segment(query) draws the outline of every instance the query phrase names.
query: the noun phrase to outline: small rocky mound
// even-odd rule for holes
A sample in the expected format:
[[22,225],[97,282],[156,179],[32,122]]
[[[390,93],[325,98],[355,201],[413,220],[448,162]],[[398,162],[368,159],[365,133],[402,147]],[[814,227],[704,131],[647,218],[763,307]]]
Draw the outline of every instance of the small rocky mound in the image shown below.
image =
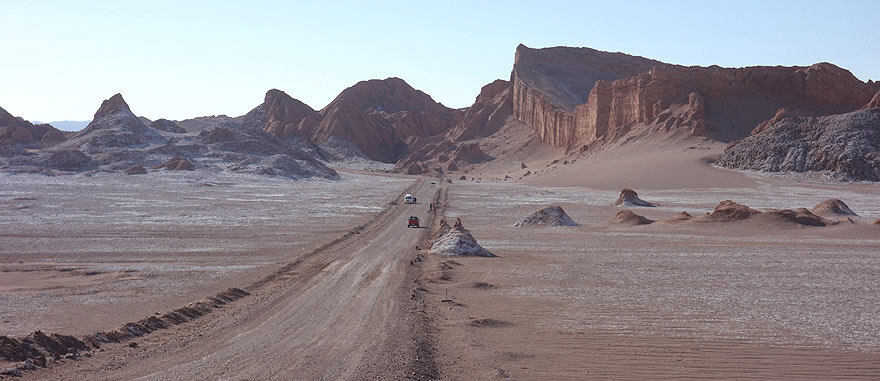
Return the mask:
[[777,222],[794,224],[808,226],[825,226],[834,225],[835,222],[825,219],[812,213],[806,208],[798,208],[793,210],[787,209],[772,210],[760,213],[754,216],[757,219],[772,222]]
[[433,254],[448,256],[469,256],[494,257],[494,255],[477,243],[468,230],[463,227],[460,219],[457,219],[454,225],[450,226],[445,219],[441,221],[439,230],[434,233],[431,246],[429,252]]
[[75,171],[90,167],[93,164],[92,159],[79,150],[65,150],[52,153],[43,163],[44,166],[49,168],[70,171]]
[[157,119],[150,124],[150,127],[160,130],[173,133],[186,133],[187,131],[178,125],[174,122],[166,119]]
[[619,206],[632,206],[651,207],[655,207],[656,205],[650,202],[643,200],[639,198],[637,193],[631,189],[627,188],[622,190],[620,195],[618,199],[614,202],[614,205]]
[[629,210],[625,210],[617,213],[616,215],[610,222],[614,224],[629,225],[635,226],[636,225],[645,225],[653,223],[655,221],[640,215],[638,215]]
[[195,169],[193,164],[185,158],[179,157],[175,157],[162,164],[152,167],[154,169],[180,170],[184,170],[191,171]]
[[467,180],[467,177],[463,175],[459,177],[459,180]]
[[125,170],[124,173],[127,175],[135,175],[146,174],[147,172],[146,168],[143,165],[137,164]]
[[764,212],[759,211],[738,203],[729,200],[725,200],[720,203],[712,213],[700,217],[694,220],[700,221],[717,222],[730,222],[748,220],[753,220],[778,223],[787,223],[810,226],[826,226],[835,224],[832,221],[825,219],[814,214],[805,208],[792,209],[776,209]]
[[828,199],[819,203],[812,209],[812,213],[817,215],[834,216],[857,216],[857,214],[850,209],[846,203],[838,199]]
[[880,219],[878,219],[874,221],[873,224],[874,225],[880,225]]
[[761,213],[761,212],[744,205],[729,200],[725,200],[720,202],[713,212],[704,216],[700,217],[700,220],[706,221],[727,222],[747,219],[752,216]]
[[692,219],[693,217],[692,215],[684,211],[683,211],[672,218],[666,221],[669,222],[674,222],[687,221]]
[[520,227],[534,225],[559,226],[580,226],[576,222],[571,219],[560,206],[551,206],[529,214],[524,217],[513,226]]

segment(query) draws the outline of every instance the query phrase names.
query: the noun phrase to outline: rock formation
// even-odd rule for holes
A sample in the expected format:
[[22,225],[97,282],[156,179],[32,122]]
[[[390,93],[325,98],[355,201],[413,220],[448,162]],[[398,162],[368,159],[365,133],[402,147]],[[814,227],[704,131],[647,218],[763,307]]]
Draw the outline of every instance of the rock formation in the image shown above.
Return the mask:
[[[497,133],[510,118],[512,110],[509,81],[497,80],[489,84],[483,86],[473,105],[466,109],[457,111],[454,120],[458,121],[443,135],[413,139],[406,155],[395,165],[395,171],[412,174],[422,174],[429,173],[438,174],[448,171],[460,170],[465,165],[482,163],[494,159],[480,148],[479,140]],[[454,163],[453,169],[448,168]]]
[[45,148],[53,145],[65,140],[67,136],[65,133],[47,124],[39,124],[35,125],[19,117],[15,117],[2,108],[0,108],[0,146],[15,145],[30,148]]
[[614,203],[614,205],[619,206],[628,206],[655,207],[656,205],[650,202],[643,200],[639,198],[637,192],[628,188],[624,188],[621,192],[620,196],[618,198]]
[[478,244],[469,231],[463,227],[460,219],[457,219],[454,225],[450,226],[445,219],[440,221],[440,227],[438,231],[433,234],[429,251],[432,254],[447,256],[468,256],[495,257],[490,252]]
[[876,90],[847,71],[828,63],[821,63],[808,67],[751,67],[731,69],[716,67],[683,67],[617,53],[608,53],[585,48],[560,48],[532,49],[520,46],[517,51],[512,77],[513,97],[513,116],[536,129],[544,142],[563,147],[603,140],[612,141],[635,129],[674,131],[728,141],[744,137],[759,123],[773,117],[780,108],[786,108],[799,115],[823,115],[853,111],[869,103]]
[[390,78],[383,80],[372,80],[360,82],[344,90],[328,105],[320,111],[321,120],[312,136],[312,142],[323,145],[334,145],[350,151],[349,155],[361,154],[370,159],[387,163],[395,163],[406,153],[410,141],[417,137],[428,137],[445,133],[453,124],[455,112],[432,99],[429,95],[414,89],[400,78]]
[[644,225],[653,223],[655,221],[640,215],[638,215],[631,211],[627,210],[619,211],[615,216],[610,222],[614,224],[629,225],[635,226],[636,225]]
[[135,175],[146,174],[147,172],[146,168],[142,165],[138,164],[131,167],[130,167],[124,171],[124,174],[129,175]]
[[841,200],[832,198],[824,200],[815,206],[811,211],[813,214],[824,216],[857,216],[857,214],[850,209],[846,203]]
[[576,222],[571,219],[560,206],[551,206],[529,214],[524,217],[513,226],[520,227],[534,225],[542,225],[554,227],[557,226],[580,226]]
[[266,113],[265,131],[280,138],[284,138],[296,134],[310,138],[321,117],[319,113],[307,105],[300,101],[291,97],[282,91],[275,89],[271,89],[266,93],[264,102],[261,106]]
[[160,169],[175,170],[177,171],[182,170],[191,171],[195,169],[194,165],[188,160],[184,158],[180,157],[174,157],[166,162],[152,167],[155,169]]
[[839,180],[857,180],[880,181],[880,111],[880,107],[843,114],[818,117],[782,117],[762,128],[745,138],[731,143],[724,152],[718,162],[720,166],[731,168],[771,172],[793,172],[822,171]]
[[62,145],[65,149],[79,149],[87,153],[96,153],[111,148],[145,147],[154,144],[161,144],[167,141],[158,131],[145,125],[142,120],[133,114],[121,94],[117,94],[103,102],[91,121],[86,128],[78,132]]
[[712,213],[694,219],[694,221],[711,222],[731,222],[749,220],[753,220],[757,222],[772,223],[778,223],[811,226],[826,226],[835,224],[835,222],[828,220],[814,214],[805,208],[789,209],[775,209],[763,212],[753,209],[749,207],[729,200],[724,200],[716,207]]
[[866,109],[875,108],[880,108],[880,91],[878,91],[871,100],[865,107]]
[[159,119],[152,121],[149,125],[150,127],[155,129],[173,133],[186,133],[187,131],[178,125],[174,122],[166,119]]

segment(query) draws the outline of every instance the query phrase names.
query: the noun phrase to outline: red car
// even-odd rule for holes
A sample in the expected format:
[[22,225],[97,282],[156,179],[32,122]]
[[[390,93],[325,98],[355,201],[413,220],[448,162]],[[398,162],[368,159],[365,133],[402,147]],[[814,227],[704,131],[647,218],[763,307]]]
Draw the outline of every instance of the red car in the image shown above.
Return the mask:
[[415,227],[415,228],[419,228],[419,218],[415,216],[410,216],[408,220],[408,228]]

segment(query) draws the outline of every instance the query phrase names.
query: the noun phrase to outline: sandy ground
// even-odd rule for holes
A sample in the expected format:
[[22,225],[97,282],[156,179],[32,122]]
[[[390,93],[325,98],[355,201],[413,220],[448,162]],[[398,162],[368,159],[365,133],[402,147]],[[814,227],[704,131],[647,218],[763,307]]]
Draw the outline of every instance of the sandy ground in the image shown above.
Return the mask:
[[[798,178],[726,171],[709,166],[701,158],[714,149],[682,147],[679,155],[642,150],[625,156],[597,159],[599,168],[576,162],[523,183],[459,181],[449,187],[446,217],[460,217],[480,243],[499,258],[432,258],[435,273],[427,275],[428,298],[440,343],[438,357],[444,379],[535,379],[732,377],[739,378],[880,378],[880,264],[880,227],[868,224],[880,216],[880,186],[865,184],[811,183]],[[684,210],[696,216],[711,211],[720,200],[729,199],[757,208],[811,207],[829,197],[843,198],[861,217],[853,224],[813,228],[748,223],[616,226],[607,223],[621,208],[610,206],[624,186],[636,188],[641,198],[660,204],[658,208],[635,208],[636,213],[662,220]],[[522,216],[549,205],[561,205],[581,227],[512,227]],[[650,176],[644,176],[649,159],[655,160]]]
[[[242,287],[251,294],[196,320],[135,339],[137,347],[114,343],[80,361],[61,361],[26,378],[101,380],[134,379],[430,379],[749,378],[880,378],[880,227],[869,224],[880,217],[880,185],[823,182],[820,176],[772,176],[722,170],[707,164],[722,148],[713,142],[660,142],[625,145],[615,151],[585,155],[565,164],[558,149],[531,150],[527,146],[510,160],[490,163],[472,174],[484,180],[443,182],[347,169],[344,181],[277,181],[258,177],[161,174],[144,177],[0,177],[0,333],[19,337],[35,329],[79,335],[112,328],[159,311],[167,311],[229,287]],[[659,207],[632,209],[652,219],[666,219],[684,210],[697,217],[727,198],[758,209],[810,207],[829,197],[841,198],[861,216],[850,223],[820,228],[748,223],[620,226],[607,223],[621,209],[610,205],[625,186]],[[447,218],[458,218],[496,258],[449,258],[424,255],[429,229],[406,229],[406,216],[418,215],[431,227],[427,203],[440,194]],[[512,227],[523,215],[550,205],[561,205],[580,227]],[[404,192],[413,192],[422,204],[409,206],[395,201]]]
[[[56,177],[12,175],[0,177],[0,291],[0,335],[23,336],[35,330],[73,334],[85,334],[110,329],[159,311],[174,308],[226,288],[246,283],[281,261],[305,252],[368,220],[415,180],[347,174],[344,181],[287,181],[255,176],[197,173],[156,173],[146,176]],[[83,319],[83,316],[102,316],[98,319]]]

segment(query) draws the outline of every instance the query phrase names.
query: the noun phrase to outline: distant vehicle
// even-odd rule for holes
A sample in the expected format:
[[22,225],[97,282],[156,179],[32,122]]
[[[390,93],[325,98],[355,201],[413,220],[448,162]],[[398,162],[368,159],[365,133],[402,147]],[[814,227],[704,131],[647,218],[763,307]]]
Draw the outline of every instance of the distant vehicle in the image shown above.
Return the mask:
[[410,216],[408,219],[408,228],[413,228],[411,227],[419,228],[419,218],[415,216]]
[[406,194],[404,198],[404,203],[407,204],[416,204],[417,202],[417,201],[416,197],[415,197],[410,194]]

